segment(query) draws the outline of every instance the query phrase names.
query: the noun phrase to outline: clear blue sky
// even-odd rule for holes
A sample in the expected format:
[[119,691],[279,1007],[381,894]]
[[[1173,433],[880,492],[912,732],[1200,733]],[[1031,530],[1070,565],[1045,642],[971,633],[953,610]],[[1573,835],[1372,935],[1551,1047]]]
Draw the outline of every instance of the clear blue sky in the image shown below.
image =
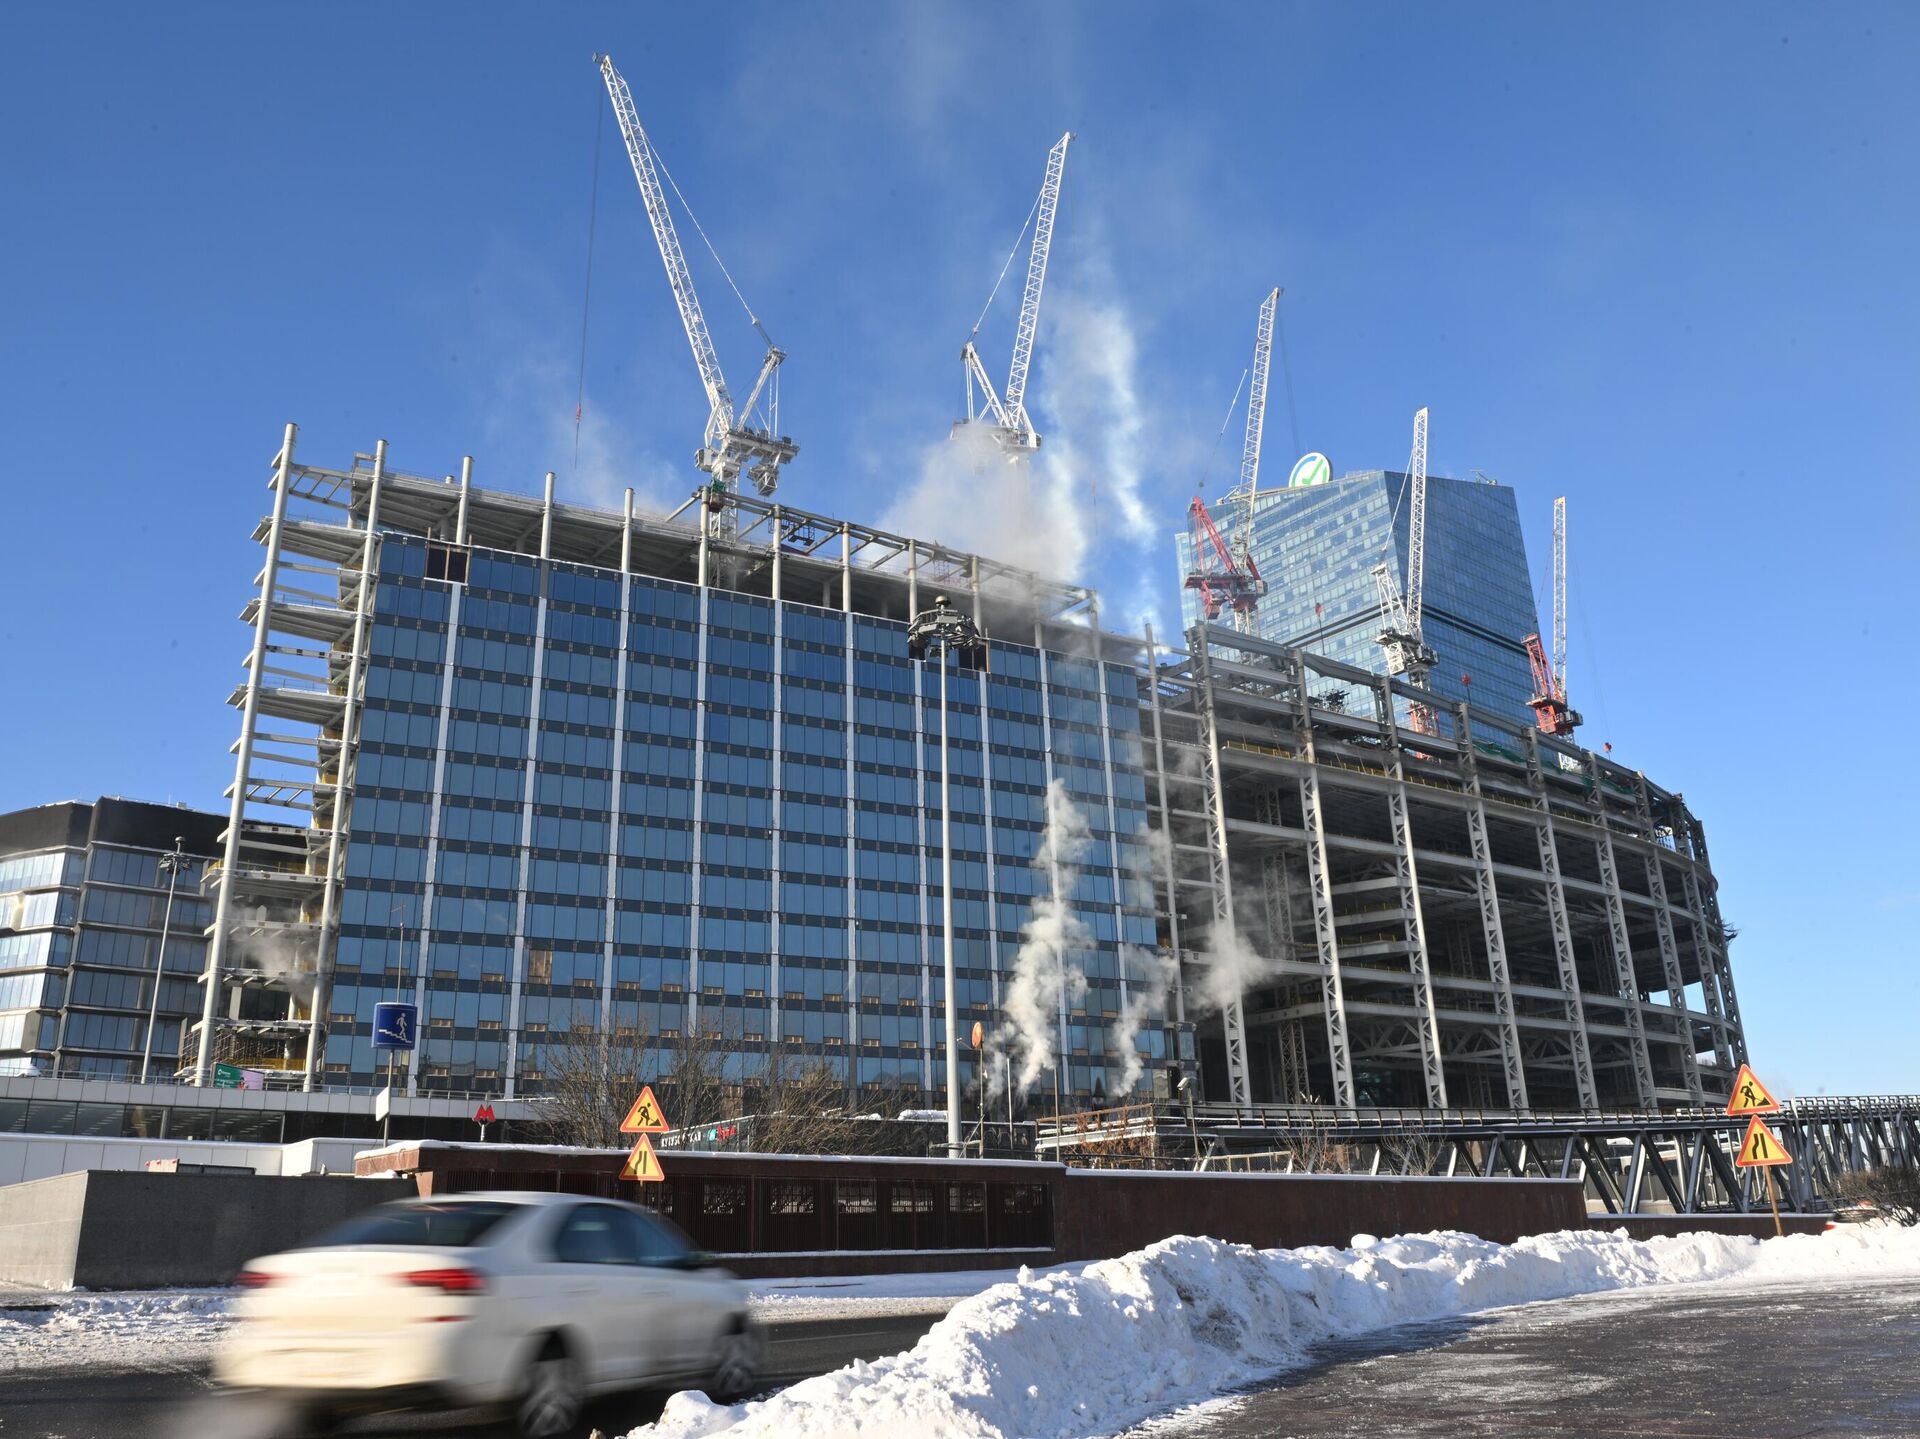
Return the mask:
[[[1920,1014],[1913,651],[1920,151],[1919,20],[1910,6],[1034,6],[779,4],[674,18],[651,6],[510,7],[11,6],[0,26],[0,248],[6,563],[0,571],[0,809],[109,792],[215,806],[229,775],[253,527],[282,423],[300,422],[304,456],[339,465],[385,436],[399,468],[440,475],[472,452],[482,484],[530,491],[554,467],[563,497],[685,490],[703,409],[638,199],[609,126],[602,160],[584,463],[573,467],[573,413],[599,89],[590,54],[612,50],[656,142],[789,359],[783,422],[804,447],[781,492],[795,504],[872,519],[895,511],[960,402],[958,349],[1031,202],[1047,145],[1075,129],[1036,380],[1049,447],[1072,463],[1086,577],[1135,608],[1174,613],[1173,529],[1244,365],[1259,297],[1280,283],[1302,443],[1350,469],[1402,463],[1413,409],[1431,405],[1436,472],[1481,470],[1517,487],[1539,570],[1552,497],[1568,494],[1575,522],[1572,683],[1589,739],[1684,793],[1709,826],[1756,1064],[1799,1093],[1920,1088],[1911,1031]],[[741,315],[700,254],[693,257],[726,362],[744,386],[757,358]],[[1276,388],[1268,451],[1290,460],[1294,441]],[[1004,301],[982,338],[997,372],[1008,352]],[[1150,540],[1113,515],[1130,496],[1154,518]]]

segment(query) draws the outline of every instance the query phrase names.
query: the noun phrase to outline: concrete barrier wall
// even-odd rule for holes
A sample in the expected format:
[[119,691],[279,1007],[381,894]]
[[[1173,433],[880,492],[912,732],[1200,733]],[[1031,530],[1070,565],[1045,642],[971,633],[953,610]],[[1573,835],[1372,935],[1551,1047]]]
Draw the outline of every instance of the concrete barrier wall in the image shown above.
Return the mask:
[[139,1288],[227,1284],[249,1258],[302,1244],[374,1204],[402,1196],[411,1186],[344,1178],[307,1178],[94,1171],[0,1188],[0,1280],[58,1288]]
[[74,1265],[80,1241],[88,1174],[72,1173],[0,1187],[0,1280],[49,1288],[64,1288],[73,1285]]
[[1362,1176],[1189,1174],[1172,1172],[1067,1170],[1058,1189],[1056,1232],[1058,1261],[1118,1256],[1175,1234],[1202,1235],[1261,1248],[1322,1244],[1344,1246],[1359,1232],[1381,1236],[1449,1229],[1507,1243],[1529,1233],[1584,1227],[1587,1217],[1578,1181],[1397,1178]]

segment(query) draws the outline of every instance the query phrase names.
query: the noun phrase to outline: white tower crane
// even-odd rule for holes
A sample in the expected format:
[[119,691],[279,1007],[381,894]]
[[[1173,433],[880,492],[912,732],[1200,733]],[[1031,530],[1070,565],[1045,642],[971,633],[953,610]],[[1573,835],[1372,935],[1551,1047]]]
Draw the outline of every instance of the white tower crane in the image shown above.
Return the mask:
[[[1229,494],[1229,503],[1240,506],[1238,527],[1233,544],[1236,565],[1258,576],[1251,554],[1267,388],[1277,304],[1282,291],[1276,286],[1265,299],[1259,311],[1239,482]],[[1257,607],[1235,607],[1235,628],[1245,634],[1256,630]]]
[[[696,466],[713,477],[706,496],[712,527],[725,533],[731,526],[733,489],[743,469],[762,496],[771,494],[777,486],[781,467],[795,456],[798,448],[789,437],[778,435],[778,390],[776,373],[785,356],[741,297],[753,327],[767,346],[766,356],[745,405],[737,408],[728,389],[659,178],[660,166],[639,119],[628,86],[607,54],[594,57],[608,90],[709,405],[702,444],[695,456]],[[766,425],[756,426],[751,422],[764,393]]]
[[[1372,570],[1380,600],[1383,627],[1376,641],[1386,650],[1386,664],[1389,675],[1405,675],[1411,683],[1424,686],[1438,658],[1422,637],[1422,618],[1424,581],[1424,535],[1426,518],[1428,409],[1423,406],[1415,415],[1413,444],[1409,464],[1410,511],[1406,594],[1402,595],[1391,561],[1381,563]],[[1416,706],[1412,715],[1415,729],[1425,731],[1431,717],[1422,713],[1424,707]]]
[[[991,418],[993,434],[1011,458],[1037,450],[1042,440],[1028,414],[1024,401],[1066,155],[1074,134],[1068,132],[1050,149],[1043,182],[1032,217],[1034,229],[1025,288],[1017,327],[1010,371],[1004,397],[994,388],[974,343],[982,321],[977,321],[961,353],[966,375],[966,424]],[[984,408],[976,412],[976,390]]]
[[1537,633],[1526,636],[1525,645],[1534,679],[1535,691],[1529,702],[1542,732],[1559,736],[1570,734],[1583,722],[1583,717],[1569,706],[1567,696],[1567,541],[1565,497],[1558,497],[1554,505],[1553,533],[1552,616],[1553,645],[1550,663]]

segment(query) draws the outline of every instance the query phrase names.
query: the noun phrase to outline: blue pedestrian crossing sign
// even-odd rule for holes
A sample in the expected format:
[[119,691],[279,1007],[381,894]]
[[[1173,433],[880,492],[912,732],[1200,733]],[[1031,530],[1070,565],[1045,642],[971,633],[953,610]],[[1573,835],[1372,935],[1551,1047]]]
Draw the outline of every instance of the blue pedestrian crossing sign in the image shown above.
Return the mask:
[[373,1020],[373,1048],[377,1051],[412,1051],[416,1046],[417,1024],[417,1006],[411,1003],[385,1002],[375,1004]]

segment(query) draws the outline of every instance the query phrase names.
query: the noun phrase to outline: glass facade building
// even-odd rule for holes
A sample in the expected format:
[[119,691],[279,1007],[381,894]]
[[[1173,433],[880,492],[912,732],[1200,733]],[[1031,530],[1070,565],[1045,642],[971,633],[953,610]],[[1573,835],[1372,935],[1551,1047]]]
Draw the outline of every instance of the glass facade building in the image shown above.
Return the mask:
[[[330,1087],[383,1082],[371,1024],[377,1002],[417,1002],[421,1047],[404,1061],[415,1089],[537,1094],[557,1045],[607,1031],[644,1031],[664,1056],[695,1030],[722,1036],[730,1076],[747,1079],[775,1047],[830,1064],[853,1087],[943,1098],[939,667],[908,659],[907,619],[938,592],[971,604],[990,642],[990,673],[946,675],[958,1033],[998,1027],[1035,903],[1052,881],[1034,862],[1057,784],[1087,826],[1087,843],[1063,878],[1075,970],[1051,1029],[1063,1099],[1097,1101],[1168,1052],[1168,1026],[1115,1031],[1132,988],[1156,971],[1154,901],[1133,879],[1149,871],[1138,643],[1099,636],[1067,611],[1091,597],[931,547],[859,556],[879,538],[848,525],[741,499],[741,520],[780,528],[773,545],[710,536],[704,522],[625,517],[389,474],[289,471],[290,498],[334,507],[325,520],[280,519],[284,549],[341,565],[324,671],[262,684],[259,716],[311,717],[318,766],[286,792],[316,808],[307,856],[286,861],[314,886],[285,916],[320,933],[312,1081]],[[304,600],[269,572],[265,645],[323,624]],[[232,869],[238,905],[267,869],[242,855]],[[370,555],[373,584],[360,589],[357,552]],[[239,791],[272,799],[272,787],[250,777]],[[976,1051],[966,1048],[961,1080],[973,1087]],[[319,864],[338,835],[330,886]]]
[[[172,1077],[183,1023],[198,1011],[210,908],[198,891],[208,855],[214,854],[222,817],[172,806],[105,797],[93,803],[57,803],[0,816],[0,1074],[57,1074],[123,1079],[139,1077],[159,983],[150,1068],[155,1076]],[[186,857],[175,879],[160,862],[179,839]],[[171,915],[166,912],[170,882],[175,890]],[[158,964],[164,929],[165,963]]]
[[[1408,556],[1408,476],[1395,472],[1365,470],[1321,485],[1263,490],[1258,497],[1251,553],[1271,590],[1260,606],[1256,631],[1259,637],[1377,673],[1384,672],[1384,652],[1376,642],[1382,620],[1372,569],[1384,560],[1393,564],[1404,591]],[[1514,489],[1482,482],[1429,477],[1423,635],[1439,658],[1430,680],[1432,690],[1449,700],[1465,700],[1508,718],[1531,722],[1532,679],[1523,641],[1539,627]],[[1181,531],[1175,545],[1182,577],[1191,569],[1191,537]],[[1197,595],[1183,590],[1183,617],[1189,628],[1199,619]],[[1223,502],[1213,513],[1224,532],[1235,512]]]

